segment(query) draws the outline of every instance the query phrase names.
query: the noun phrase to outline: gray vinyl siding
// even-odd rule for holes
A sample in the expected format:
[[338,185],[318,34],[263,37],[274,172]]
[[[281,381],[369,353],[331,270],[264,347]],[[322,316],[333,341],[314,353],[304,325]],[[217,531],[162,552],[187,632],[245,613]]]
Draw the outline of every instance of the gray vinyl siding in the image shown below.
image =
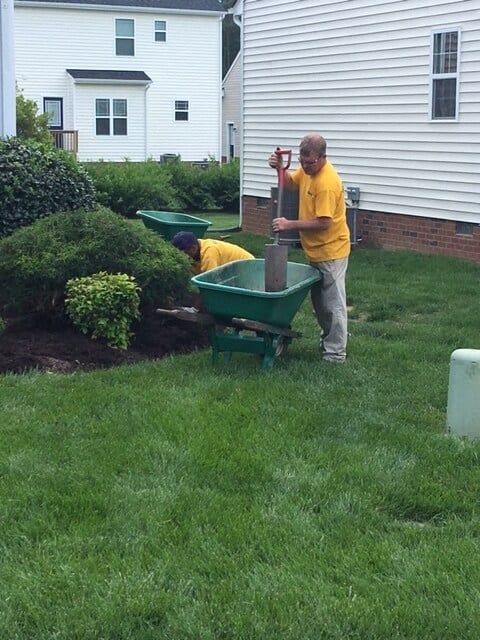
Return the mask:
[[[267,197],[276,178],[266,164],[268,155],[275,146],[297,148],[299,139],[309,131],[319,131],[327,140],[329,157],[343,178],[344,185],[360,185],[362,209],[467,221],[480,223],[480,190],[478,178],[480,162],[480,3],[476,0],[405,0],[375,1],[350,0],[325,2],[321,0],[244,0],[243,31],[244,63],[244,124],[243,195]],[[442,28],[461,28],[458,121],[431,121],[429,111],[431,30]]]
[[227,123],[232,122],[235,126],[235,130],[234,134],[235,142],[236,157],[238,157],[240,151],[241,135],[241,58],[239,53],[233,62],[224,79],[223,84],[222,119],[222,156],[228,157]]

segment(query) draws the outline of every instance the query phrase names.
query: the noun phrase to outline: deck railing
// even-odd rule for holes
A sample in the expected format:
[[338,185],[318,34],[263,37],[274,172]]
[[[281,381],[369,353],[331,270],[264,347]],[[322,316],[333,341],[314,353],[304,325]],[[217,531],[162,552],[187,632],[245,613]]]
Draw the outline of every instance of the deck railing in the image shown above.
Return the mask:
[[56,147],[76,155],[78,151],[78,130],[49,130],[54,139],[54,143]]

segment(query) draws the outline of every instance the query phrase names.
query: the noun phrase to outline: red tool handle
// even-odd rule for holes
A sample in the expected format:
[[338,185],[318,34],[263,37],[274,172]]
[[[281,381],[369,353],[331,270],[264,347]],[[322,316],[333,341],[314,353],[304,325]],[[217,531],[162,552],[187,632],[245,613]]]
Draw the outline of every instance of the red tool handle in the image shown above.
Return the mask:
[[[274,153],[280,158],[282,159],[282,167],[277,168],[278,180],[278,186],[283,188],[285,179],[285,171],[289,168],[291,161],[291,157],[292,151],[287,149],[282,149],[278,147],[277,148]],[[286,156],[286,160],[283,159],[283,156]]]
[[[278,185],[277,204],[277,217],[282,217],[283,213],[283,195],[285,180],[285,174],[291,163],[291,150],[281,149],[278,146],[274,153],[278,156],[277,157],[282,159],[282,166],[277,168]],[[274,244],[279,244],[279,232],[274,232]],[[283,160],[283,156],[286,156],[286,161]]]

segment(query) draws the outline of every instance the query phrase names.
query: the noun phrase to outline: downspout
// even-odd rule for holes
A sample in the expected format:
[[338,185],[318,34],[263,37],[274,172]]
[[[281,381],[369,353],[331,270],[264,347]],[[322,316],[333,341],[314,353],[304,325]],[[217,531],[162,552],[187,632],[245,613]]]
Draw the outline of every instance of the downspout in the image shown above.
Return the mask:
[[240,178],[239,201],[239,228],[241,229],[243,225],[243,180],[244,150],[243,128],[244,120],[244,97],[243,80],[244,76],[243,65],[244,38],[243,21],[244,0],[238,0],[231,10],[233,15],[233,20],[240,30],[240,121],[239,125],[240,129],[239,133],[240,149]]
[[147,93],[151,83],[147,83],[145,87],[144,94],[144,161],[148,161],[148,112],[147,97]]
[[219,124],[218,134],[217,155],[220,165],[222,161],[222,138],[223,134],[222,130],[223,112],[222,89],[222,31],[223,15],[219,20],[218,24],[219,34],[218,40],[219,46],[218,58],[219,62],[218,67],[218,71],[219,85],[220,89],[218,93],[218,102]]

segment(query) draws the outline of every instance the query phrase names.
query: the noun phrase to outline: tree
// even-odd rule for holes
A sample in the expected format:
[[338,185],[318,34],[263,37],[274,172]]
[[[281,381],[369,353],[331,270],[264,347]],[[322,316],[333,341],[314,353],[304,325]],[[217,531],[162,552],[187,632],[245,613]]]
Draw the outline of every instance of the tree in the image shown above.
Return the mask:
[[[236,56],[240,48],[240,30],[233,20],[232,14],[227,14],[223,20],[222,29],[223,46],[222,53],[222,76],[224,77]],[[222,5],[225,10],[231,9],[237,0],[222,0]]]
[[16,102],[16,117],[17,137],[21,139],[29,139],[44,143],[49,143],[53,144],[53,139],[48,128],[49,117],[48,113],[38,115],[38,108],[36,102],[25,98],[21,91],[17,93]]

